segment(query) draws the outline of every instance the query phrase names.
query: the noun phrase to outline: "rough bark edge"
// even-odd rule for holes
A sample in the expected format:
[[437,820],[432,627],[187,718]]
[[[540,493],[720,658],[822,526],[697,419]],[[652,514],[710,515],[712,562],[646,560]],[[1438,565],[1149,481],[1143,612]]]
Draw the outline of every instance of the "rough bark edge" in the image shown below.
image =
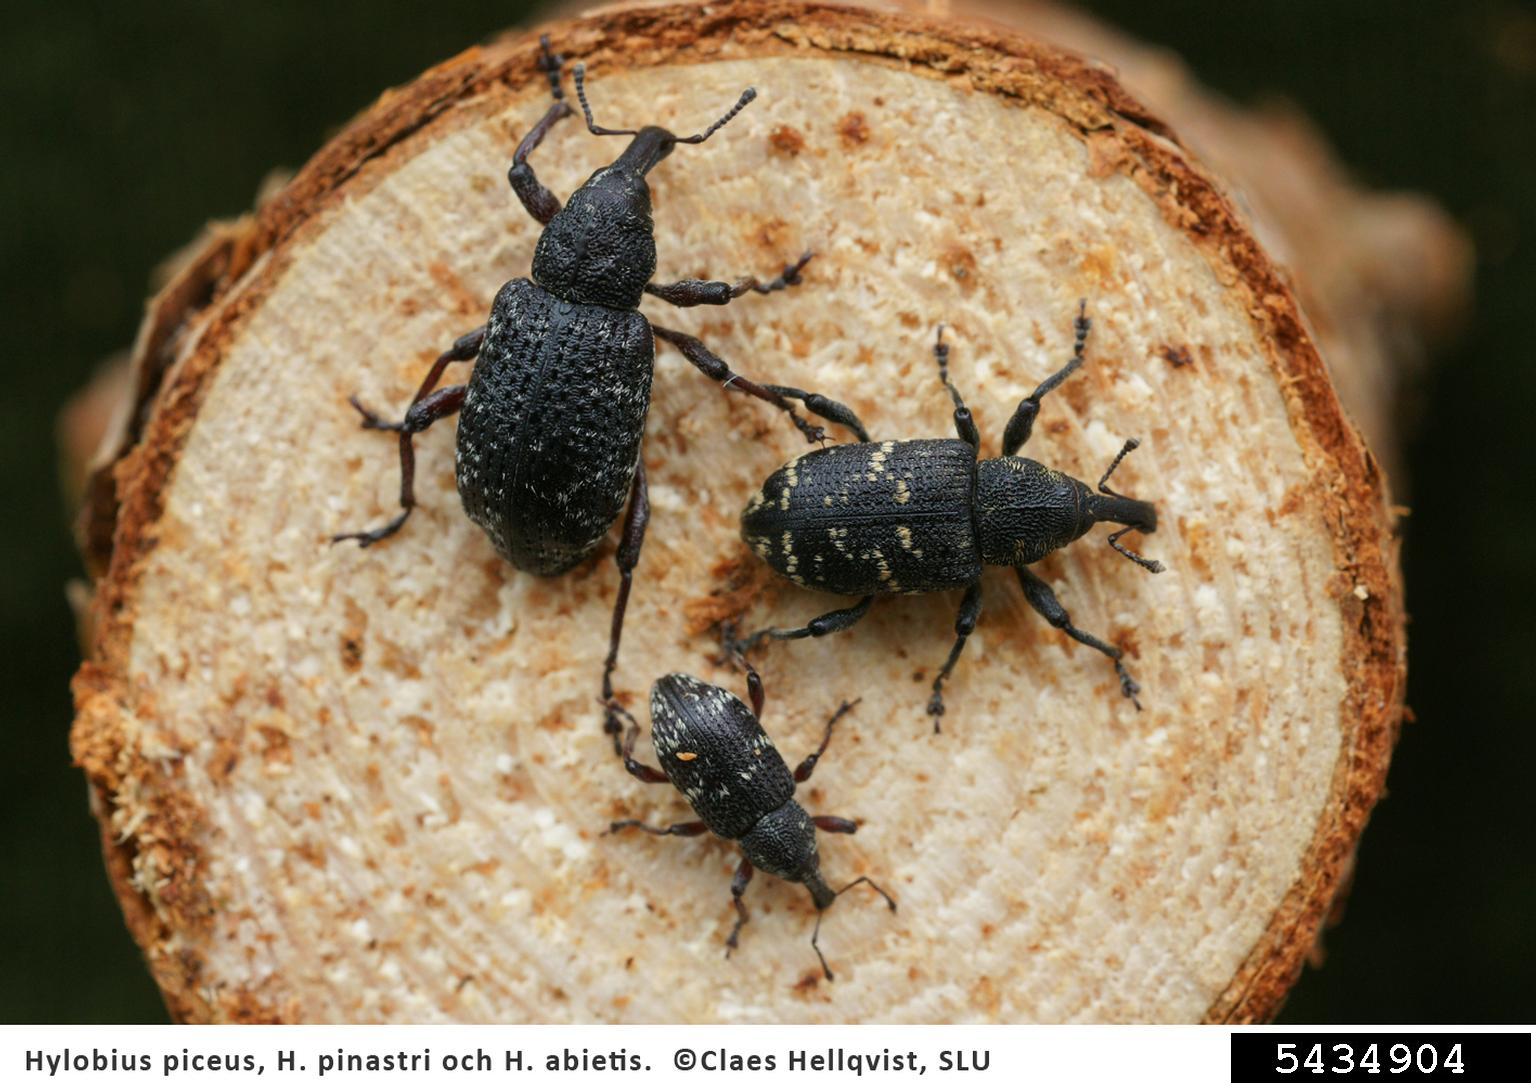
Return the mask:
[[[1294,884],[1237,974],[1205,1014],[1209,1021],[1266,1021],[1277,1012],[1317,938],[1371,809],[1379,798],[1401,720],[1405,677],[1403,618],[1394,542],[1380,468],[1344,414],[1287,283],[1212,178],[1189,160],[1170,130],[1121,89],[1106,69],[998,26],[787,0],[704,7],[681,5],[610,11],[546,26],[560,51],[593,65],[643,66],[775,53],[850,55],[939,79],[967,77],[972,88],[1050,110],[1076,127],[1102,153],[1104,169],[1124,171],[1157,200],[1169,224],[1183,230],[1249,299],[1250,316],[1270,335],[1271,360],[1333,541],[1337,571],[1332,588],[1344,616],[1345,734],[1328,802]],[[96,488],[85,507],[97,539],[111,526],[112,552],[96,591],[94,651],[74,680],[77,719],[70,744],[101,805],[108,869],[129,926],[177,1019],[257,1021],[292,1018],[240,992],[213,995],[203,985],[196,955],[178,949],[177,933],[210,927],[213,910],[201,891],[202,860],[192,832],[196,803],[175,788],[176,773],[134,754],[127,668],[138,573],[155,544],[162,495],[206,389],[236,329],[280,271],[279,248],[318,215],[351,178],[461,105],[497,87],[518,89],[536,80],[534,34],[521,34],[459,55],[382,98],[329,143],[251,220],[216,238],[155,300],[135,350],[139,397],[133,416],[146,422],[125,434],[110,489]],[[154,800],[131,840],[113,840],[107,830],[117,792],[130,778]],[[133,858],[147,848],[163,851],[169,877],[157,892],[164,918],[131,879]],[[172,367],[179,337],[204,313],[213,319]]]

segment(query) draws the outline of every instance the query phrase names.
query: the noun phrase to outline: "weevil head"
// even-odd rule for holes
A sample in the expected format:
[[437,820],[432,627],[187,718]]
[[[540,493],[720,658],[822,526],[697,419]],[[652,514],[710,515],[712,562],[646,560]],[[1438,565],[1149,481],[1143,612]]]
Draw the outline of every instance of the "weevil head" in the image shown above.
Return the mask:
[[1094,523],[1107,522],[1133,528],[1145,533],[1155,532],[1157,525],[1156,510],[1152,503],[1117,495],[1089,494],[1088,511]]
[[809,890],[817,910],[822,911],[829,907],[836,897],[836,893],[828,886],[818,871],[802,881]]
[[533,280],[554,295],[568,301],[628,310],[637,307],[655,271],[656,261],[651,195],[645,176],[680,144],[701,144],[755,98],[755,89],[748,88],[729,111],[700,133],[682,138],[657,125],[634,130],[615,130],[596,125],[585,93],[583,64],[574,69],[576,90],[589,131],[595,135],[630,136],[629,144],[613,163],[595,172],[573,195],[547,225],[537,245],[532,267]]

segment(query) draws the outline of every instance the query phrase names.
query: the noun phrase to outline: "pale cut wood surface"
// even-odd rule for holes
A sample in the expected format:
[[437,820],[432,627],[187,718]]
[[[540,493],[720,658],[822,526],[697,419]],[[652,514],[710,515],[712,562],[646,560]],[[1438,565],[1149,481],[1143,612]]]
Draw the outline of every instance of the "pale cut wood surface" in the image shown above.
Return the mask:
[[[418,441],[420,510],[400,537],[370,552],[327,546],[328,534],[386,518],[398,483],[392,440],[358,430],[345,396],[400,407],[439,347],[478,322],[498,284],[525,271],[536,233],[503,179],[510,150],[547,103],[525,39],[465,56],[379,106],[262,211],[246,265],[190,320],[145,442],[118,470],[122,510],[91,658],[77,683],[76,753],[96,784],[119,892],[174,1010],[182,1017],[311,1020],[1187,1020],[1268,1015],[1296,971],[1379,784],[1400,701],[1400,617],[1375,468],[1344,421],[1284,289],[1197,169],[1100,74],[1025,41],[860,12],[761,4],[709,23],[671,9],[560,28],[560,47],[592,56],[591,94],[604,124],[655,122],[691,132],[751,82],[761,97],[708,146],[682,149],[653,174],[661,278],[769,272],[807,246],[819,254],[797,291],[657,319],[698,333],[746,374],[842,396],[881,438],[952,433],[929,351],[937,322],[951,326],[954,376],[976,412],[990,453],[1016,400],[1065,359],[1078,297],[1096,321],[1085,370],[1049,399],[1028,453],[1092,481],[1128,434],[1144,438],[1119,485],[1158,504],[1164,523],[1142,548],[1171,569],[1151,578],[1090,537],[1041,566],[1080,626],[1127,644],[1146,711],[1120,699],[1104,659],[1060,637],[1027,609],[1007,571],[987,574],[985,615],[950,686],[947,733],[933,738],[922,710],[929,677],[948,649],[958,596],[884,601],[854,633],[764,653],[768,731],[794,761],[841,698],[862,698],[808,789],[811,807],[860,819],[860,834],[823,842],[830,880],[871,873],[901,900],[897,916],[856,895],[834,906],[821,935],[839,979],[818,980],[805,891],[758,877],[739,953],[723,960],[733,853],[719,843],[601,837],[610,818],[684,819],[682,798],[623,776],[600,734],[594,696],[615,580],[609,553],[557,581],[512,572],[458,509],[448,425]],[[663,348],[645,453],[655,514],[631,609],[619,682],[640,714],[651,678],[678,669],[744,689],[714,661],[708,622],[744,605],[750,622],[805,619],[837,602],[761,579],[736,537],[736,513],[763,477],[804,443],[765,407],[719,393]],[[540,178],[563,195],[619,149],[564,122],[535,156]],[[432,123],[394,138],[375,137],[414,109]]]
[[1470,241],[1449,214],[1424,194],[1367,187],[1339,158],[1323,133],[1292,103],[1271,92],[1242,107],[1205,86],[1177,54],[1164,46],[1138,41],[1068,4],[1023,0],[872,0],[874,6],[938,12],[1005,25],[1112,65],[1118,81],[1159,116],[1219,179],[1246,214],[1261,244],[1286,271],[1345,408],[1389,473],[1397,499],[1410,493],[1398,450],[1414,426],[1411,391],[1434,347],[1456,334],[1470,308],[1473,253]]

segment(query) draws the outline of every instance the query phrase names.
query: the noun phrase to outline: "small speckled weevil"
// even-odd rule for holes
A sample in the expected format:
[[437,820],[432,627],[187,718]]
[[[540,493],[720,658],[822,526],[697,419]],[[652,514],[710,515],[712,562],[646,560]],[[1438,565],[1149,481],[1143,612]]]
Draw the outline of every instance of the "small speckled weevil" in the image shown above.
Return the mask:
[[1122,496],[1107,487],[1109,477],[1139,440],[1128,440],[1098,482],[1098,495],[1082,481],[1016,454],[1029,438],[1042,399],[1082,365],[1090,324],[1080,303],[1072,359],[1021,401],[1006,428],[1001,457],[978,460],[980,434],[948,372],[948,350],[941,325],[934,349],[940,379],[952,399],[957,439],[927,439],[873,443],[856,419],[851,426],[863,441],[810,452],[776,470],[744,509],[741,525],[746,544],[777,572],[804,587],[863,598],[852,606],[816,617],[802,628],[760,630],[735,646],[745,653],[765,639],[818,637],[849,628],[864,617],[876,595],[925,593],[964,586],[952,650],[933,682],[928,709],[937,732],[945,709],[941,691],[981,613],[980,578],[984,564],[1014,567],[1028,603],[1057,628],[1112,660],[1123,694],[1137,706],[1139,687],[1122,664],[1123,651],[1074,626],[1049,585],[1027,567],[1106,521],[1125,526],[1107,537],[1112,548],[1153,574],[1164,567],[1127,549],[1118,540],[1129,531],[1155,532],[1157,512],[1150,503]]
[[758,672],[747,666],[750,709],[733,693],[684,674],[672,673],[656,681],[651,690],[652,740],[663,771],[641,763],[632,756],[640,727],[631,719],[622,750],[627,771],[644,783],[670,783],[684,795],[700,819],[658,828],[633,819],[611,823],[610,833],[633,827],[654,835],[695,836],[707,831],[738,844],[743,855],[730,886],[737,919],[725,943],[729,957],[749,916],[742,897],[756,868],[807,887],[818,913],[811,940],[827,980],[834,978],[818,943],[821,914],[839,895],[860,884],[869,884],[895,912],[895,900],[865,875],[834,892],[821,875],[816,831],[852,834],[858,829],[855,821],[835,816],[810,816],[794,798],[796,784],[808,781],[831,739],[835,724],[854,704],[843,703],[828,721],[820,745],[792,774],[760,723],[765,694]]
[[[430,368],[401,421],[387,421],[352,398],[364,428],[398,432],[401,472],[400,513],[381,528],[335,535],[367,547],[398,532],[415,507],[413,437],[440,419],[460,412],[456,448],[456,481],[464,509],[489,535],[497,551],[520,570],[551,577],[569,570],[595,551],[628,499],[628,511],[615,559],[621,575],[602,682],[603,700],[611,706],[612,681],[629,593],[650,513],[640,449],[650,398],[655,337],[671,343],[697,368],[729,389],[765,400],[787,413],[810,442],[820,441],[824,433],[794,412],[790,399],[831,421],[853,417],[842,405],[789,387],[763,386],[737,375],[696,338],[650,323],[637,309],[645,293],[677,306],[724,305],[750,291],[765,294],[796,284],[809,252],[772,280],[650,282],[657,264],[648,174],[680,144],[702,144],[756,97],[750,87],[721,118],[696,135],[681,138],[657,126],[617,131],[596,125],[584,91],[584,65],[574,68],[577,95],[591,134],[634,137],[617,160],[593,173],[564,205],[538,181],[527,159],[557,122],[573,114],[559,81],[562,62],[544,37],[539,65],[547,75],[554,102],[514,152],[508,182],[528,213],[544,227],[532,261],[531,278],[512,279],[499,290],[486,325],[459,338]],[[448,364],[475,361],[468,383],[436,388]],[[619,751],[619,724],[610,709],[605,725]]]

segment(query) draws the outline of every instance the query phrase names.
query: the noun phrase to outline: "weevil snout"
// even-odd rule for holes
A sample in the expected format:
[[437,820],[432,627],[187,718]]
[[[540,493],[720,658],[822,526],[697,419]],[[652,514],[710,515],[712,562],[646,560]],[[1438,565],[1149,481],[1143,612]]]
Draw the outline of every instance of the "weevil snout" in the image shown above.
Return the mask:
[[643,175],[666,158],[678,144],[700,144],[729,122],[757,96],[754,87],[746,88],[732,107],[705,129],[691,136],[681,137],[659,126],[645,126],[638,130],[616,130],[597,125],[585,93],[585,65],[577,64],[573,71],[576,92],[589,130],[593,135],[626,135],[634,138],[615,164],[629,168]]
[[1157,513],[1153,503],[1118,495],[1093,495],[1089,497],[1088,512],[1094,523],[1109,522],[1147,533],[1155,532],[1157,527]]
[[1166,569],[1159,561],[1148,559],[1120,544],[1118,539],[1132,530],[1144,533],[1154,533],[1157,525],[1156,508],[1150,503],[1123,496],[1107,486],[1108,480],[1127,455],[1139,447],[1139,438],[1128,438],[1099,480],[1098,487],[1100,494],[1090,497],[1089,514],[1099,521],[1112,521],[1125,527],[1109,535],[1108,542],[1113,549],[1151,573],[1158,573]]

